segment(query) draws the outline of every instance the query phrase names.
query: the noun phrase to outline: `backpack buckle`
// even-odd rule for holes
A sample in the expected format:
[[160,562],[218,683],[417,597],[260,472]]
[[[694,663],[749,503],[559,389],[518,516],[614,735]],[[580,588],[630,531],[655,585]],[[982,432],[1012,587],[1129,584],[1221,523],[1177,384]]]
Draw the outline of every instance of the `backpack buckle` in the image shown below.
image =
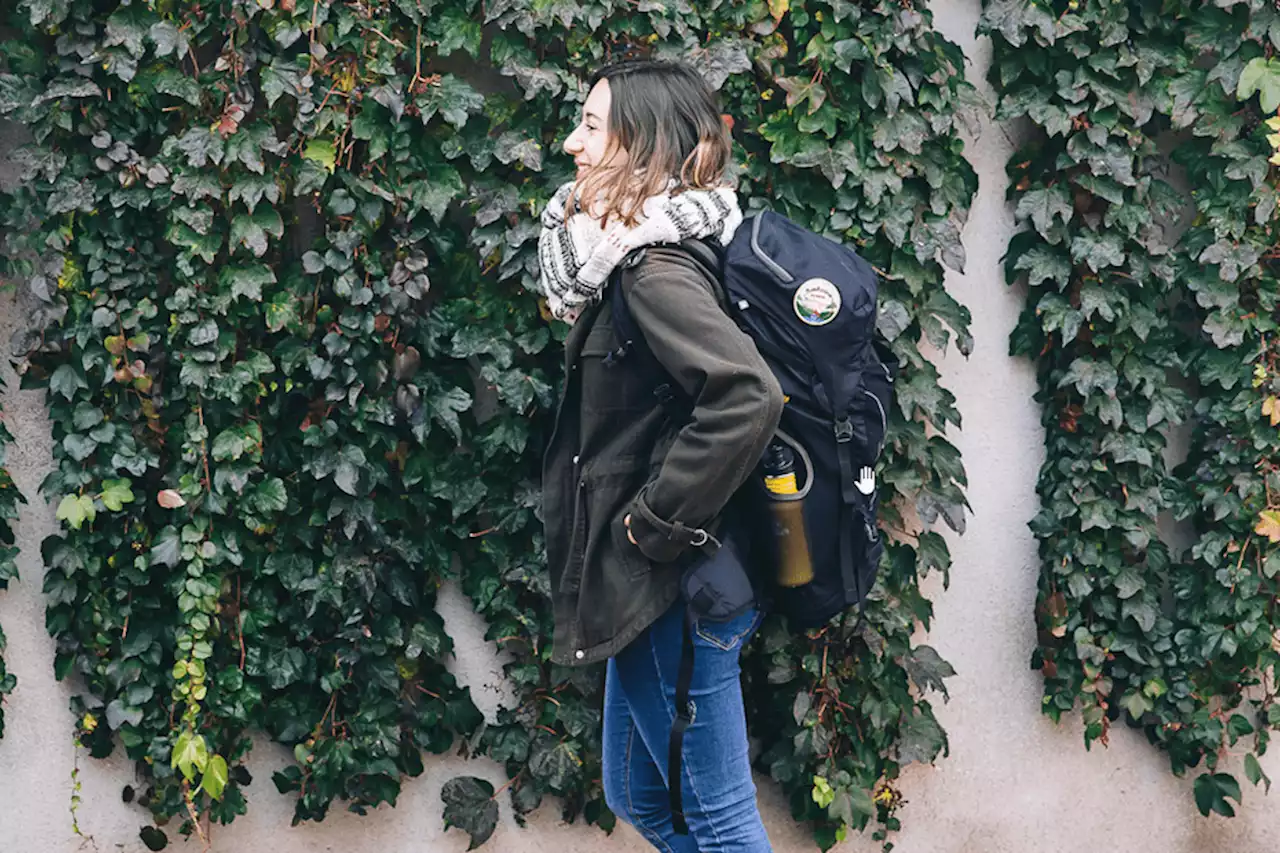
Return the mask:
[[846,443],[852,440],[854,432],[853,425],[851,419],[846,416],[835,422],[834,429],[836,440],[840,443]]

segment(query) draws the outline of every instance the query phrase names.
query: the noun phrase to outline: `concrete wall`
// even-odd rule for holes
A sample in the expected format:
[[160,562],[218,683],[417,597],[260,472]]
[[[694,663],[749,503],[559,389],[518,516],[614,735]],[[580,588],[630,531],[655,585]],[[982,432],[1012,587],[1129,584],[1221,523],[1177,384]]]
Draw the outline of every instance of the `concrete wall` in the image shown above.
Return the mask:
[[[967,463],[974,514],[965,537],[950,537],[955,559],[952,588],[944,594],[937,582],[927,589],[936,604],[936,624],[927,639],[959,670],[938,716],[950,735],[951,755],[936,767],[910,766],[904,776],[903,830],[896,840],[898,853],[1064,853],[1112,849],[1142,853],[1258,853],[1280,850],[1280,809],[1257,789],[1246,788],[1243,813],[1233,820],[1200,818],[1192,802],[1190,781],[1170,776],[1165,758],[1131,729],[1116,727],[1109,748],[1084,751],[1078,719],[1057,727],[1040,714],[1041,678],[1027,666],[1034,641],[1032,614],[1037,572],[1036,544],[1025,525],[1036,511],[1035,480],[1043,454],[1031,365],[1007,356],[1007,341],[1024,296],[1004,283],[999,261],[1013,226],[1004,167],[1013,145],[1008,130],[988,124],[968,148],[981,185],[966,232],[968,273],[949,278],[953,294],[972,309],[976,350],[968,360],[951,353],[939,358],[945,381],[958,397],[965,430],[953,436]],[[21,683],[7,705],[8,733],[0,743],[0,853],[70,853],[81,850],[142,852],[136,833],[146,814],[121,802],[121,788],[135,780],[128,762],[81,759],[79,824],[92,843],[73,837],[69,806],[75,757],[67,704],[71,689],[52,680],[53,643],[44,631],[39,543],[55,529],[53,507],[38,500],[37,486],[51,464],[51,436],[40,392],[22,392],[5,364],[4,418],[17,439],[8,461],[15,480],[30,500],[17,527],[22,581],[0,596],[0,620],[9,636],[8,664]],[[432,761],[423,777],[407,782],[398,805],[361,818],[338,809],[322,824],[290,828],[291,802],[274,791],[269,775],[289,759],[282,747],[263,741],[253,751],[249,815],[215,831],[214,853],[437,853],[461,853],[468,846],[464,834],[442,831],[440,787],[463,767],[456,760]],[[516,828],[504,801],[502,822],[486,849],[501,853],[641,851],[649,848],[625,825],[609,838],[590,826],[563,826],[553,803],[546,804],[525,829]],[[441,604],[460,651],[457,671],[488,711],[501,699],[494,657],[465,601],[453,592]],[[980,0],[934,0],[937,24],[970,57],[969,77],[984,90],[991,46],[973,36]],[[790,819],[778,788],[760,777],[762,806],[776,851],[795,853],[814,849]],[[0,341],[22,320],[12,294],[0,297]],[[838,849],[843,853],[871,853],[880,847],[868,838],[852,838]],[[502,783],[500,767],[471,761],[464,770]],[[1273,752],[1263,768],[1280,780],[1280,762]],[[198,850],[198,845],[177,842],[170,849]]]

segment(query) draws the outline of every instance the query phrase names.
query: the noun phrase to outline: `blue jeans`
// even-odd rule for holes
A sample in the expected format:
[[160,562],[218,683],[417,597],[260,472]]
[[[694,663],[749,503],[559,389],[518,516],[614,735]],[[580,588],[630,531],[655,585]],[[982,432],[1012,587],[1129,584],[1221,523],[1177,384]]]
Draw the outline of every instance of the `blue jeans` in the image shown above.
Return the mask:
[[759,625],[761,615],[754,609],[727,623],[700,621],[694,631],[695,667],[690,697],[696,708],[693,723],[684,736],[682,768],[683,802],[690,835],[674,833],[667,786],[669,737],[675,714],[675,686],[681,651],[685,602],[680,601],[607,664],[603,734],[603,784],[607,804],[619,818],[631,824],[657,849],[666,853],[772,853],[757,806],[756,789],[751,773],[739,663],[740,650]]

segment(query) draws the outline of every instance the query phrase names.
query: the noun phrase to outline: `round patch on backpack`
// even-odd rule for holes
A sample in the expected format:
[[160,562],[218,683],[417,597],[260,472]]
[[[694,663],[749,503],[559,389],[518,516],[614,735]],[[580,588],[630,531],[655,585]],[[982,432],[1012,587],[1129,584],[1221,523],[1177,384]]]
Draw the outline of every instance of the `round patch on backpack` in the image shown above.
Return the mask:
[[833,320],[840,310],[842,303],[840,291],[832,282],[823,278],[813,278],[806,281],[796,290],[793,300],[794,311],[799,318],[808,325],[817,326],[825,325]]

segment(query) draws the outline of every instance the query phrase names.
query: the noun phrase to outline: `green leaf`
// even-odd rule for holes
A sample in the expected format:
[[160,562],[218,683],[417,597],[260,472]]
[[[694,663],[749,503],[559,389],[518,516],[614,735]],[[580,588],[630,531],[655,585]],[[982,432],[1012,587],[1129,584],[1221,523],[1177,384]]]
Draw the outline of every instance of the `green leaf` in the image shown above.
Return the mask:
[[132,503],[135,499],[129,478],[120,479],[104,480],[101,498],[106,508],[113,512],[120,511],[126,503]]
[[[244,298],[254,302],[261,302],[263,297],[263,288],[275,284],[277,280],[274,271],[264,264],[256,264],[245,266],[225,266],[220,274],[220,286],[230,291],[233,299]],[[270,308],[267,314],[270,320]]]
[[1072,200],[1070,194],[1065,186],[1060,183],[1050,187],[1028,191],[1022,195],[1017,206],[1016,215],[1021,218],[1030,218],[1036,230],[1042,234],[1050,232],[1056,219],[1060,218],[1064,226],[1069,223],[1073,214]]
[[935,649],[926,645],[913,647],[908,654],[902,657],[901,663],[911,680],[922,693],[931,690],[941,692],[945,698],[949,698],[944,679],[957,675],[951,664],[941,658]]
[[328,172],[333,173],[336,167],[336,150],[333,142],[319,139],[313,139],[308,141],[302,155],[305,159],[310,160],[318,164]]
[[151,557],[152,561],[160,565],[171,567],[177,566],[181,558],[182,542],[176,529],[172,526],[165,526],[160,532],[152,543]]
[[1129,691],[1121,701],[1122,707],[1136,720],[1141,720],[1144,714],[1153,710],[1154,706],[1150,699],[1144,695],[1141,691]]
[[1207,816],[1213,811],[1227,817],[1233,817],[1235,813],[1227,798],[1235,799],[1237,803],[1241,802],[1241,793],[1239,785],[1233,776],[1226,774],[1214,774],[1204,773],[1197,777],[1194,786],[1195,799],[1201,814]]
[[1253,751],[1245,754],[1244,764],[1246,776],[1250,782],[1256,786],[1260,781],[1265,783],[1264,789],[1268,794],[1271,782],[1267,774],[1263,771],[1259,762]]
[[55,370],[50,379],[50,388],[53,393],[59,394],[69,401],[73,399],[77,390],[89,388],[79,371],[69,364],[62,364]]
[[229,774],[226,760],[221,755],[215,754],[209,757],[207,765],[202,777],[200,788],[214,800],[222,800],[224,791],[229,779]]
[[279,214],[274,208],[264,207],[251,214],[239,214],[232,218],[230,233],[230,240],[232,247],[243,245],[250,250],[255,257],[261,257],[269,247],[268,237],[281,238],[283,234],[283,223]]
[[155,88],[157,92],[179,98],[192,106],[200,106],[203,91],[196,80],[179,71],[172,69],[165,69],[158,74],[155,81]]
[[1124,241],[1121,235],[1111,232],[1099,232],[1087,229],[1078,234],[1071,242],[1071,256],[1074,261],[1085,263],[1095,272],[1111,266],[1121,266],[1125,259]]
[[92,523],[97,515],[93,497],[82,495],[65,495],[56,510],[56,518],[67,523],[74,530],[78,530],[85,521]]
[[1236,90],[1237,97],[1242,100],[1248,100],[1256,91],[1260,96],[1260,104],[1264,113],[1274,114],[1280,106],[1280,61],[1258,57],[1249,61],[1241,73]]
[[288,505],[288,495],[283,481],[277,477],[271,477],[259,484],[254,491],[254,499],[256,511],[265,513],[280,512],[286,509]]
[[473,850],[482,845],[490,838],[496,826],[499,813],[493,785],[482,779],[467,776],[450,779],[443,787],[441,797],[444,804],[444,819],[446,828],[456,827],[469,834],[471,840],[468,850]]
[[947,744],[946,735],[931,715],[917,710],[909,719],[902,730],[901,738],[898,743],[898,760],[900,765],[906,765],[913,762],[932,763]]
[[180,734],[174,746],[171,758],[171,767],[180,771],[188,782],[194,782],[197,773],[203,773],[207,767],[209,758],[207,744],[203,735],[186,730]]
[[[1042,282],[1049,281],[1064,284],[1069,280],[1071,272],[1071,261],[1061,253],[1048,246],[1038,246],[1020,254],[1014,264],[1014,269],[1029,272],[1028,282],[1031,287],[1038,287]],[[1069,339],[1074,337],[1073,333]]]

